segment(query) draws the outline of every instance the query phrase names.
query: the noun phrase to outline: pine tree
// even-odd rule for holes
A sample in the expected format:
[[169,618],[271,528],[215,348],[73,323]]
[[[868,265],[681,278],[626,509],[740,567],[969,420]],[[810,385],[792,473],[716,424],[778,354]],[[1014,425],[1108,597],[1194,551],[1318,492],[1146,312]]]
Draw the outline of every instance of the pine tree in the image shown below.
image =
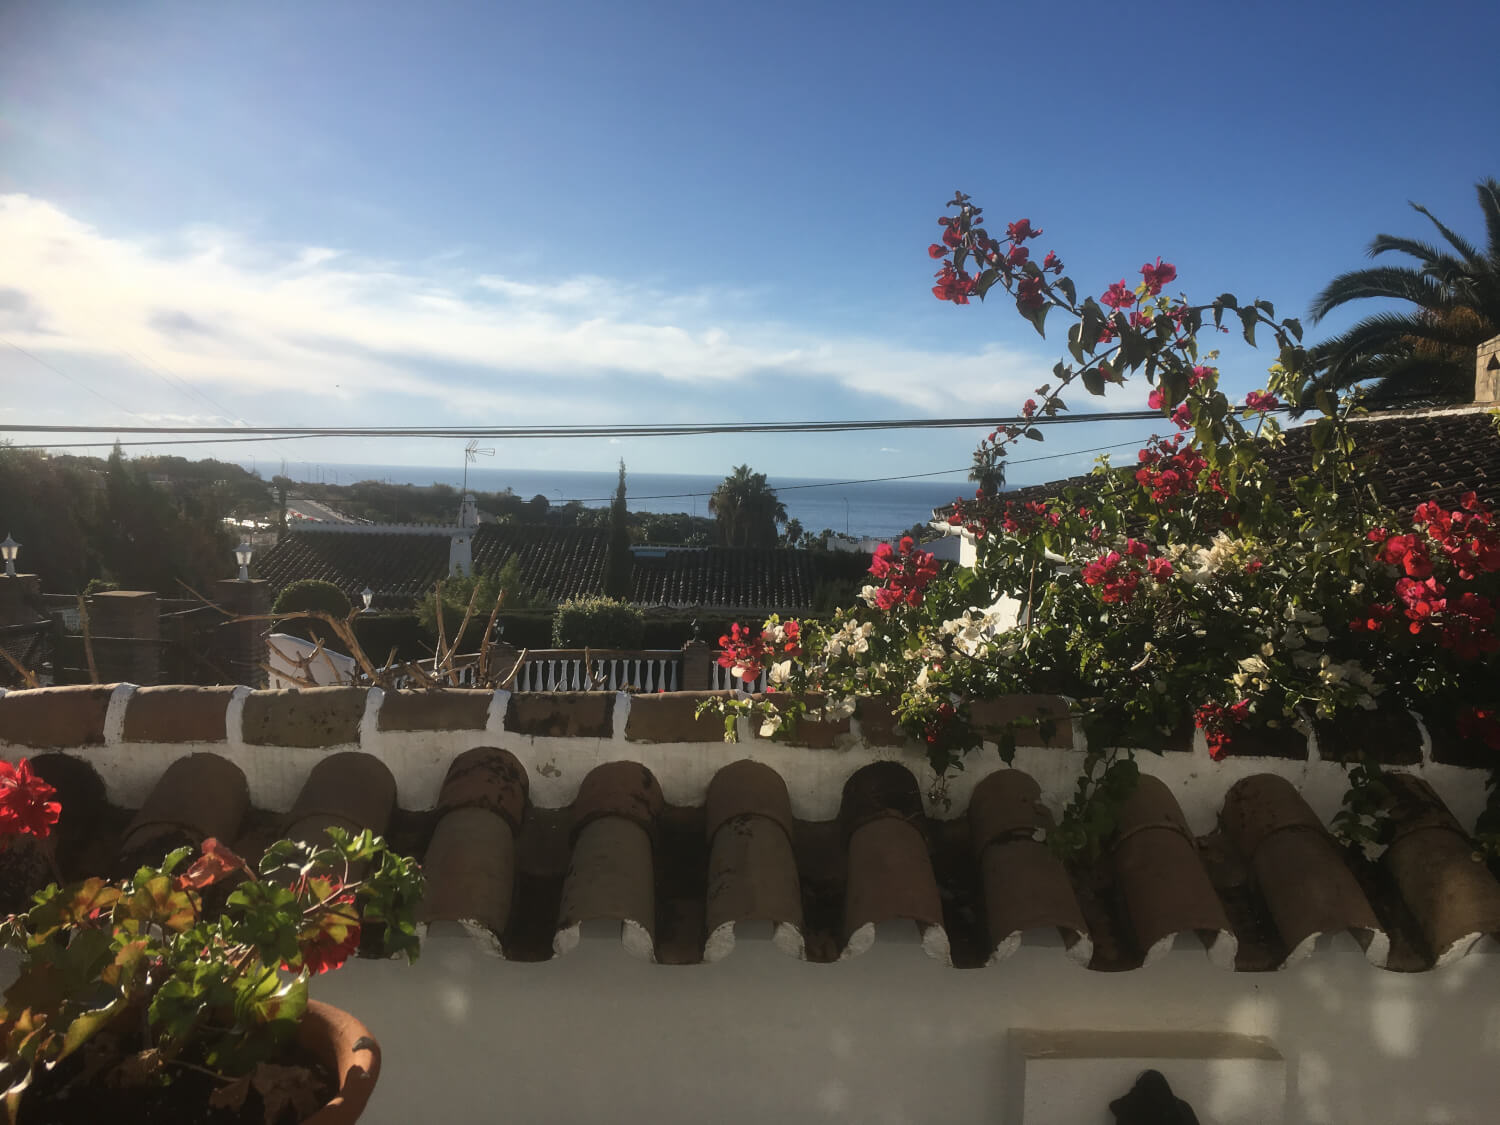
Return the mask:
[[619,467],[619,476],[617,489],[610,511],[609,534],[605,579],[605,592],[607,596],[628,601],[633,594],[633,560],[631,552],[626,499],[626,469],[622,458]]

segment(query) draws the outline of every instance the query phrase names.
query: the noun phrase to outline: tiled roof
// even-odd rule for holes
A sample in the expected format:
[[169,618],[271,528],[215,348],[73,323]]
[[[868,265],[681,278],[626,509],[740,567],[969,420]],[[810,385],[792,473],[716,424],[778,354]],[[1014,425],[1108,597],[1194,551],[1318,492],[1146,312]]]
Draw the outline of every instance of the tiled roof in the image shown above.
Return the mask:
[[[1500,508],[1500,438],[1490,408],[1460,407],[1443,410],[1380,413],[1353,418],[1356,450],[1373,456],[1366,482],[1373,486],[1382,500],[1399,513],[1408,513],[1424,500],[1435,499],[1455,506],[1459,497],[1470,490]],[[1287,424],[1285,448],[1269,452],[1270,463],[1282,480],[1306,473],[1311,459],[1311,429],[1306,425]],[[1007,491],[1004,498],[1019,501],[1044,500],[1068,485],[1082,485],[1087,478],[1078,476]],[[1115,463],[1123,468],[1125,462],[1116,457]]]
[[[702,548],[665,550],[659,558],[639,554],[634,560],[634,601],[639,604],[741,610],[803,610],[812,607],[821,583],[858,578],[869,566],[865,557],[783,549]],[[354,601],[367,585],[375,589],[383,607],[413,602],[447,574],[450,538],[444,529],[381,532],[364,528],[330,528],[292,530],[278,545],[257,560],[256,570],[277,591],[297,580],[313,578],[334,582]],[[476,571],[493,572],[518,556],[522,583],[554,602],[571,597],[603,593],[608,534],[594,530],[484,524],[473,533],[472,556]]]
[[[58,857],[68,875],[130,869],[180,843],[214,835],[251,854],[279,835],[319,831],[328,824],[376,830],[423,861],[429,885],[422,913],[428,923],[457,923],[508,960],[539,960],[571,952],[585,927],[614,926],[631,952],[672,965],[717,960],[733,952],[737,927],[763,926],[786,954],[820,963],[847,958],[912,927],[927,955],[959,967],[1000,963],[1024,943],[1046,945],[1098,972],[1140,969],[1182,942],[1199,943],[1221,968],[1250,972],[1277,969],[1312,953],[1321,935],[1347,934],[1379,968],[1410,972],[1453,961],[1500,929],[1500,885],[1447,805],[1417,772],[1394,772],[1395,840],[1377,863],[1338,846],[1276,758],[1240,763],[1224,778],[1213,831],[1195,833],[1180,802],[1192,796],[1183,783],[1145,775],[1098,859],[1065,864],[1041,840],[1052,819],[1037,779],[1057,770],[1053,755],[1075,752],[1068,730],[1028,739],[1031,770],[1001,768],[989,754],[976,784],[970,770],[951,805],[924,801],[913,754],[872,745],[884,728],[873,716],[864,726],[865,749],[813,750],[754,740],[742,749],[715,744],[718,721],[693,717],[698,696],[386,694],[337,687],[294,693],[217,689],[99,687],[0,695],[0,749],[9,759],[25,754],[62,795]],[[1198,787],[1213,783],[1206,755],[1186,773]],[[1482,773],[1463,770],[1462,791],[1482,792]],[[831,777],[833,799],[819,807],[810,792]]]

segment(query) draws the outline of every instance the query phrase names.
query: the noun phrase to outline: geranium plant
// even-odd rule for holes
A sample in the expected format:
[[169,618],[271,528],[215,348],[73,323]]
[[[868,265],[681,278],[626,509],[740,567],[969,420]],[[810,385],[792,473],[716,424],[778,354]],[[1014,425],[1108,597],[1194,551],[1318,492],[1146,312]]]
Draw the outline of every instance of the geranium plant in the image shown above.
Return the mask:
[[[861,603],[824,623],[802,623],[791,658],[765,632],[737,634],[731,658],[747,683],[771,667],[773,692],[764,700],[733,702],[729,711],[757,710],[764,733],[780,731],[808,711],[808,693],[827,711],[847,713],[858,695],[887,697],[906,730],[925,744],[940,779],[986,738],[969,720],[970,700],[1039,691],[1071,698],[1090,747],[1077,790],[1051,839],[1062,850],[1092,849],[1113,830],[1116,810],[1136,778],[1135,748],[1158,748],[1196,726],[1217,759],[1250,730],[1294,726],[1383,706],[1456,716],[1460,733],[1500,750],[1500,682],[1497,677],[1500,534],[1488,507],[1470,494],[1455,509],[1429,502],[1406,514],[1386,510],[1365,484],[1349,418],[1358,400],[1309,389],[1309,365],[1296,319],[1277,320],[1267,300],[1243,304],[1229,293],[1199,305],[1169,292],[1178,271],[1159,257],[1141,266],[1135,285],[1121,278],[1084,297],[1051,250],[1038,261],[1029,245],[1043,233],[1022,218],[991,234],[978,207],[960,192],[928,254],[941,262],[932,293],[959,306],[1004,292],[1040,333],[1051,316],[1066,318],[1067,355],[1019,411],[982,441],[976,461],[999,466],[1018,440],[1042,440],[1042,422],[1068,408],[1063,395],[1080,388],[1095,396],[1132,378],[1143,380],[1166,429],[1123,467],[1102,461],[1089,477],[1024,503],[987,489],[952,505],[949,523],[974,538],[978,564],[944,573],[909,539],[877,552]],[[1199,346],[1203,332],[1225,331],[1235,322],[1250,345],[1267,335],[1277,350],[1265,387],[1232,402],[1221,388],[1216,353]],[[1369,762],[1354,771],[1339,828],[1353,841],[1378,846],[1382,838],[1380,769]],[[1272,471],[1285,437],[1273,416],[1286,406],[1310,414],[1310,461]],[[1015,740],[999,737],[1007,761]]]
[[[387,953],[416,958],[419,949],[413,913],[423,885],[416,863],[393,853],[382,839],[367,831],[354,835],[330,827],[324,843],[278,840],[253,866],[215,839],[205,840],[197,856],[185,847],[119,881],[94,877],[64,886],[54,883],[35,895],[30,909],[0,921],[0,939],[23,955],[18,975],[5,991],[0,1023],[6,1052],[0,1075],[12,1121],[33,1078],[79,1053],[95,1055],[83,1069],[89,1080],[121,1085],[167,1084],[186,1070],[207,1071],[217,1079],[209,1104],[235,1109],[255,1083],[272,1117],[271,1090],[292,1102],[302,1093],[282,1080],[264,1081],[291,1040],[307,1005],[309,977],[338,967],[376,930]],[[0,763],[0,836],[47,838],[61,811],[54,790],[22,763]],[[98,1047],[108,1037],[115,1041],[110,1052]]]

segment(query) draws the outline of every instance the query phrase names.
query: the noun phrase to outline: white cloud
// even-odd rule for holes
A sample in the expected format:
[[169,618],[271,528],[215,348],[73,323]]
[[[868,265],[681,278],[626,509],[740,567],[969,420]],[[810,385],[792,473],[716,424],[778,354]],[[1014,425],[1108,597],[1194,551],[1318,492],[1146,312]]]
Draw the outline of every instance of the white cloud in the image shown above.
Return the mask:
[[347,400],[373,392],[418,396],[450,409],[501,410],[522,398],[499,377],[481,388],[432,368],[437,363],[498,375],[525,376],[529,411],[547,404],[560,416],[578,416],[579,403],[565,383],[571,377],[619,374],[743,388],[756,373],[780,374],[880,396],[913,413],[1008,411],[1043,377],[1047,366],[1036,355],[995,347],[958,355],[902,347],[873,336],[825,336],[787,325],[739,323],[726,319],[722,292],[668,293],[587,273],[558,280],[458,271],[454,263],[408,266],[362,258],[334,248],[257,246],[222,228],[194,227],[153,239],[112,236],[33,196],[0,194],[0,292],[18,293],[28,316],[7,328],[8,337],[28,349],[116,359],[122,351],[138,354],[206,388],[285,392]]

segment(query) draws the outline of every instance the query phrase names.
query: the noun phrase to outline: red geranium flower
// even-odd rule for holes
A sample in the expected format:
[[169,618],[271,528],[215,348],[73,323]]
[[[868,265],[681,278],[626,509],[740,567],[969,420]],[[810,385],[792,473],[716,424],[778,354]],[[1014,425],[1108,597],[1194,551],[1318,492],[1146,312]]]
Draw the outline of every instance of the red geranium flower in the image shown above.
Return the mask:
[[0,833],[11,835],[23,834],[39,837],[47,837],[60,816],[61,804],[55,800],[56,790],[32,772],[27,760],[23,759],[16,763],[0,761]]

